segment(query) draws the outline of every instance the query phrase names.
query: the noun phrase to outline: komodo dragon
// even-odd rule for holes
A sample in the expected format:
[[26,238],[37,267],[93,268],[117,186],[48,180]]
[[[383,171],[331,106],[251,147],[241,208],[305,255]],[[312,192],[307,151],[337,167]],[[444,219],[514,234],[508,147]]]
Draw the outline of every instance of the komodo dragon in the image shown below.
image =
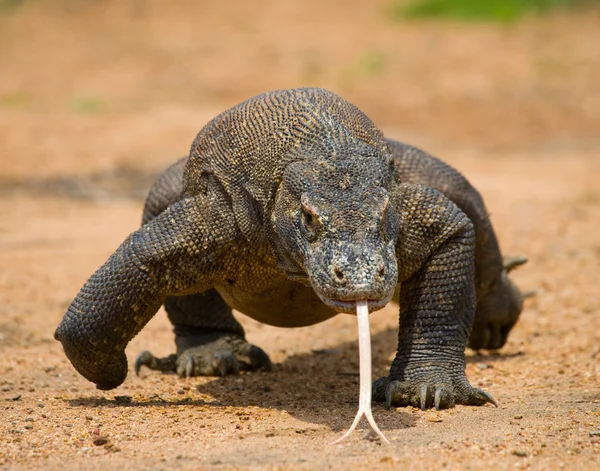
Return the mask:
[[142,227],[130,235],[102,267],[88,279],[68,309],[55,334],[76,370],[102,390],[118,387],[127,376],[126,346],[164,304],[174,328],[177,353],[161,360],[144,351],[136,361],[136,372],[142,365],[161,370],[174,370],[182,376],[225,374],[271,367],[270,359],[261,349],[246,342],[242,326],[232,317],[232,308],[269,325],[291,327],[311,325],[342,313],[354,313],[359,301],[367,301],[370,313],[387,305],[398,286],[401,310],[398,349],[388,375],[373,384],[373,397],[390,405],[446,408],[458,404],[496,403],[489,394],[470,385],[465,374],[465,348],[474,322],[470,343],[475,348],[500,348],[522,309],[521,295],[505,274],[498,245],[480,196],[456,170],[414,148],[386,139],[365,114],[338,96],[323,89],[297,89],[269,92],[250,99],[217,116],[201,130],[192,145],[189,157],[179,161],[160,176],[147,198]]

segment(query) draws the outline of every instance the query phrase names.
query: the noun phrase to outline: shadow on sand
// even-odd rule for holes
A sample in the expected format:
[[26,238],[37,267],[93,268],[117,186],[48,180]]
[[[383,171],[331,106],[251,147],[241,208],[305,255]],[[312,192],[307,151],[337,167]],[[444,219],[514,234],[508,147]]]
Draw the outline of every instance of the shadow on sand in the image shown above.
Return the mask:
[[[98,407],[175,407],[179,406],[240,407],[256,406],[263,408],[284,410],[294,417],[306,423],[331,425],[339,423],[343,426],[332,426],[332,430],[340,431],[350,424],[357,410],[359,373],[358,368],[358,347],[356,341],[342,343],[332,348],[290,356],[284,362],[274,365],[273,372],[258,372],[209,379],[201,377],[195,389],[200,393],[211,396],[215,400],[207,401],[188,397],[178,400],[164,399],[157,395],[143,401],[136,401],[127,396],[117,396],[113,399],[94,397],[85,397],[67,400],[71,406]],[[390,328],[372,335],[374,377],[386,374],[397,343],[396,329]],[[415,416],[402,408],[387,411],[381,403],[373,403],[373,410],[381,430],[396,430],[414,426]],[[509,359],[520,354],[505,355],[493,352],[484,355],[476,353],[467,357],[467,362],[491,364]]]

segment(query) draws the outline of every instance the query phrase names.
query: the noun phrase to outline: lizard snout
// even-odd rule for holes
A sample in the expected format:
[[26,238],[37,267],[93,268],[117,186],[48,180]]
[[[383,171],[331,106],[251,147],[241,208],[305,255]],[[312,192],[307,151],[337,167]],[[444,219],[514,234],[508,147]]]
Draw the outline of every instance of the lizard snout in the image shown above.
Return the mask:
[[[332,280],[336,283],[344,286],[348,284],[348,277],[346,273],[348,271],[339,263],[333,263],[332,268]],[[385,282],[386,269],[385,264],[382,260],[376,267],[374,272],[375,274],[374,276],[377,281],[381,282]]]
[[378,309],[387,304],[396,287],[398,275],[397,264],[392,244],[350,244],[339,241],[320,244],[311,250],[307,262],[307,270],[314,290],[324,303],[339,312],[354,312],[356,300],[367,300],[372,307]]

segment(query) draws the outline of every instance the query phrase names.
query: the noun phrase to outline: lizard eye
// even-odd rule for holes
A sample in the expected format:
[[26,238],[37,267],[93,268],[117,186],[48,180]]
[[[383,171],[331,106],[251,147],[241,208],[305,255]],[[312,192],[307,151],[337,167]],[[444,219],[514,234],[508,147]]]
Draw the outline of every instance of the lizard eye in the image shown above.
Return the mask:
[[304,213],[304,218],[305,226],[306,224],[309,228],[312,225],[314,218],[311,213],[305,212]]
[[318,216],[313,213],[310,209],[303,205],[302,208],[302,218],[303,226],[310,241],[314,241],[316,238],[322,227],[322,224]]

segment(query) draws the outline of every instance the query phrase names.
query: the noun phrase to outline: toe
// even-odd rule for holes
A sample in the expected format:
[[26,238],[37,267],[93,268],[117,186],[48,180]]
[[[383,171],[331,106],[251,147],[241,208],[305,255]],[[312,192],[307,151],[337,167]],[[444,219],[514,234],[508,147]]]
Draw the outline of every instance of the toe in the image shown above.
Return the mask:
[[400,407],[412,405],[414,401],[410,399],[414,398],[413,389],[409,383],[404,381],[391,381],[386,388],[386,408],[389,409],[393,406]]
[[496,323],[489,324],[490,337],[488,343],[485,347],[489,349],[500,349],[503,344],[501,328],[500,324]]
[[454,396],[452,391],[450,387],[446,386],[438,386],[435,391],[434,404],[436,410],[446,409],[454,407],[455,403]]
[[266,353],[260,348],[254,345],[250,345],[250,350],[248,356],[250,360],[250,365],[253,370],[262,369],[266,371],[272,371],[272,364],[270,359]]
[[389,377],[385,376],[374,381],[372,385],[372,400],[378,402],[386,402],[387,389],[390,382]]
[[146,350],[139,354],[134,364],[134,370],[137,376],[140,372],[143,365],[150,369],[165,372],[175,371],[176,367],[177,356],[174,354],[164,358],[157,358],[150,352]]

